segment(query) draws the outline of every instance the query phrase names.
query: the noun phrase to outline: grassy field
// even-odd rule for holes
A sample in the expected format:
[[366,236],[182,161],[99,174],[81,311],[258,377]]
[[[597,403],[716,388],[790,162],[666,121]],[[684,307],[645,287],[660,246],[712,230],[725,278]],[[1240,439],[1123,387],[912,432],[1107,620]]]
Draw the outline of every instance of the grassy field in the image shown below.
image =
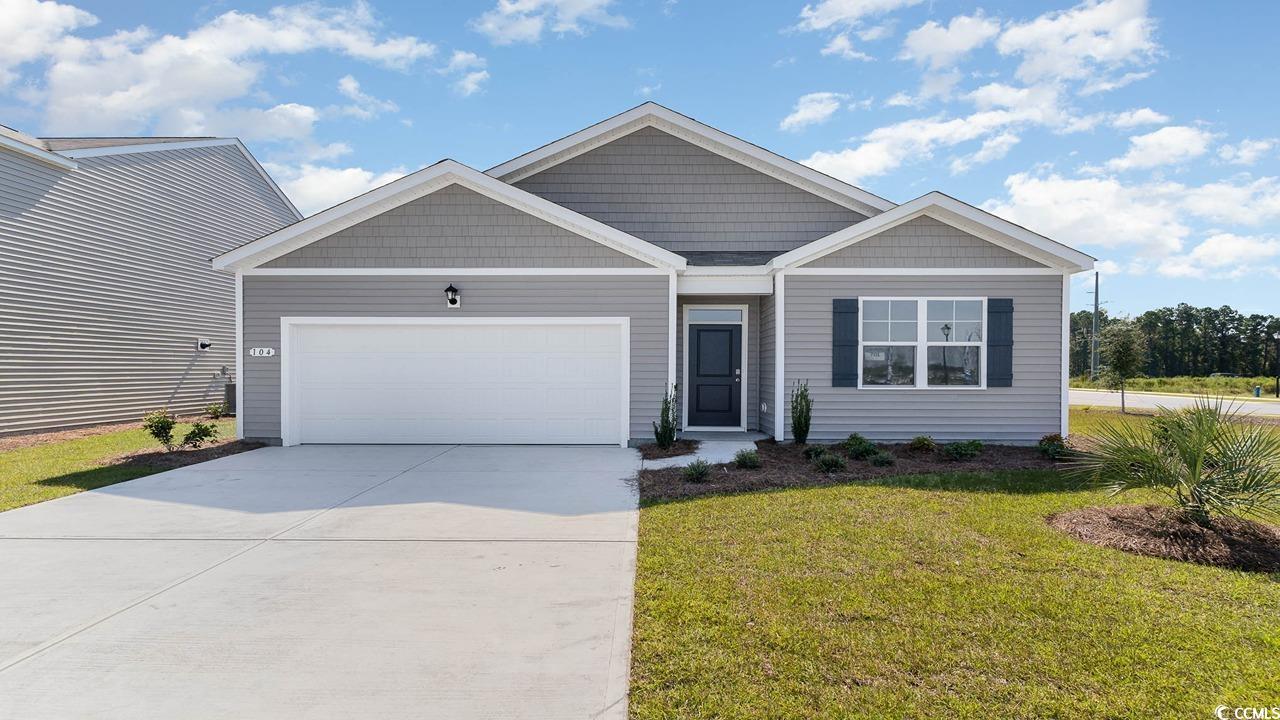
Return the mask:
[[[158,471],[144,466],[112,464],[110,461],[123,455],[160,447],[155,440],[141,429],[128,429],[0,452],[0,511],[144,476]],[[220,437],[235,437],[234,419],[211,421],[218,427]],[[175,434],[180,437],[189,426],[178,425]]]
[[[1263,396],[1274,398],[1276,383],[1275,377],[1228,378],[1185,377],[1136,378],[1126,382],[1126,389],[1133,391],[1158,392],[1231,396],[1252,396],[1254,386],[1262,386]],[[1071,379],[1070,386],[1074,388],[1089,389],[1109,389],[1100,382],[1090,381],[1087,376],[1079,376]]]
[[[641,513],[631,704],[634,718],[1210,717],[1216,705],[1275,704],[1280,665],[1280,583],[1277,578],[1138,557],[1073,541],[1043,523],[1050,512],[1117,501],[1071,485],[1051,470],[901,478],[821,488],[720,496],[643,506]],[[1073,428],[1085,432],[1116,413],[1073,412]],[[1153,500],[1130,496],[1118,502]],[[1120,422],[1146,422],[1130,415]]]

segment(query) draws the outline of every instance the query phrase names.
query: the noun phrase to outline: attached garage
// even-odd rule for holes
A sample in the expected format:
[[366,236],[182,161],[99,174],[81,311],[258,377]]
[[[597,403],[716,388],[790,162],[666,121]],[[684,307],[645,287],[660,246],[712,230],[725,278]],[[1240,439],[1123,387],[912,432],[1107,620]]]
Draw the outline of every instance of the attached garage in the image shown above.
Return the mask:
[[629,319],[624,317],[492,318],[353,318],[289,317],[281,319],[283,374],[281,385],[283,443],[415,443],[626,444],[629,388]]

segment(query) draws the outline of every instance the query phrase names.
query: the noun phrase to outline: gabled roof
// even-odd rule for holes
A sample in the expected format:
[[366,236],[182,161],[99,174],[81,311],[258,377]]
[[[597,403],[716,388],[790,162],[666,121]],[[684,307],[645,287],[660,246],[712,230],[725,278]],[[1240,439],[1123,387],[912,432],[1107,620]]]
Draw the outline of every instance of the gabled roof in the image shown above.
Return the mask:
[[653,102],[646,103],[489,169],[486,173],[510,184],[645,127],[653,127],[794,186],[866,215],[874,215],[895,207],[892,202],[772,152],[711,127]]
[[46,149],[57,152],[106,147],[119,147],[133,145],[144,145],[168,143],[183,143],[195,141],[203,141],[219,139],[211,136],[184,136],[178,137],[166,136],[136,137],[45,137],[39,139]]
[[1016,253],[1061,270],[1075,272],[1092,268],[1095,258],[935,190],[890,210],[776,257],[768,264],[770,269],[794,268],[856,243],[922,215],[927,215]]
[[77,165],[74,161],[49,150],[43,141],[14,129],[0,124],[0,148],[8,150],[46,163],[65,170],[75,169]]
[[638,238],[493,178],[458,162],[446,159],[330,208],[216,257],[212,262],[215,269],[250,269],[394,208],[451,185],[460,185],[483,195],[660,268],[683,269],[686,264],[684,258]]

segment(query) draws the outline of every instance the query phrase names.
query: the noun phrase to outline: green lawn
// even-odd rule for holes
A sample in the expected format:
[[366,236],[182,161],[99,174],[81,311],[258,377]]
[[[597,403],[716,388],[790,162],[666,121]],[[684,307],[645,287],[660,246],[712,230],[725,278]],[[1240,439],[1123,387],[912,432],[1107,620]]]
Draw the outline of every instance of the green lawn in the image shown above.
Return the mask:
[[[641,511],[631,705],[634,718],[1210,717],[1216,705],[1275,705],[1280,662],[1280,579],[1140,557],[1077,542],[1046,526],[1043,517],[1059,510],[1117,501],[1071,486],[1050,470],[905,478],[871,483],[714,497],[644,506]],[[1079,431],[1102,419],[1103,413],[1079,413],[1072,425]],[[1152,500],[1130,496],[1119,502]]]
[[[1178,376],[1163,378],[1134,378],[1126,383],[1126,389],[1133,391],[1138,391],[1231,396],[1252,396],[1254,386],[1262,386],[1264,398],[1274,398],[1276,377],[1243,377],[1239,378]],[[1072,377],[1070,387],[1086,389],[1108,389],[1103,383],[1089,380],[1087,376]]]
[[[34,503],[151,474],[158,470],[141,466],[103,464],[124,454],[160,447],[155,440],[141,429],[130,429],[0,452],[0,511]],[[234,419],[212,421],[218,426],[220,438],[233,437],[235,432]],[[180,437],[189,426],[180,424],[174,434]]]

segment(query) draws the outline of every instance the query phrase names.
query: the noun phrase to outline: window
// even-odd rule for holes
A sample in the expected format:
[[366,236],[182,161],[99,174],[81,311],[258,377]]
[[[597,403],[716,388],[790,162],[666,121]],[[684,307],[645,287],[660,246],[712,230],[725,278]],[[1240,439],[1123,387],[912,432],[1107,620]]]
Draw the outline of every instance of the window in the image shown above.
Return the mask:
[[983,360],[985,344],[985,300],[981,298],[865,298],[860,301],[859,322],[860,387],[897,387],[920,388],[947,387],[984,387]]

